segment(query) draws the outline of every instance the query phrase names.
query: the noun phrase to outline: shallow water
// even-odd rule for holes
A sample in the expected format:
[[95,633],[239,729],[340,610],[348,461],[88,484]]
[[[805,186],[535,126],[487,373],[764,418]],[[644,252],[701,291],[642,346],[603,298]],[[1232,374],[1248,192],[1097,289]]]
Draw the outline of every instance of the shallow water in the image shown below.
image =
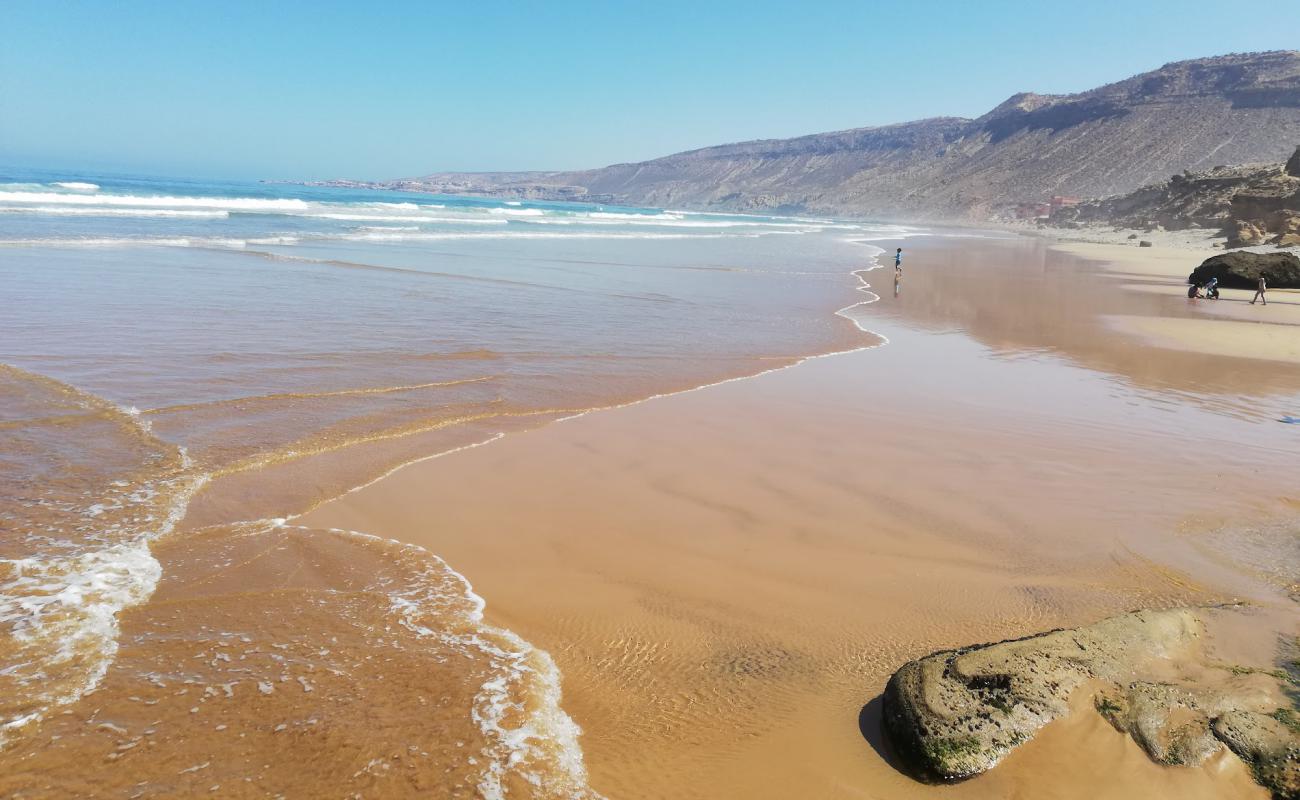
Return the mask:
[[[321,773],[322,786],[352,782],[359,791],[379,783],[465,795],[575,796],[587,790],[575,729],[558,707],[558,677],[546,654],[482,620],[481,603],[458,574],[433,554],[353,533],[285,527],[280,521],[408,462],[558,418],[788,364],[804,356],[860,346],[869,339],[833,311],[861,299],[849,270],[867,265],[875,250],[861,240],[904,233],[889,226],[550,204],[517,204],[366,192],[58,175],[0,176],[0,462],[0,519],[9,533],[0,543],[0,736],[6,797],[78,792],[78,781],[94,778],[105,791],[190,792],[236,781],[251,794],[273,792],[288,778],[258,754],[338,751],[340,731],[378,720],[396,729],[343,746],[359,764],[354,774]],[[434,695],[439,709],[400,724],[398,709],[363,708],[365,698]],[[201,729],[221,758],[185,765]],[[286,691],[331,698],[311,715]],[[214,706],[226,716],[212,727],[192,724]],[[87,758],[106,764],[105,775],[77,774]],[[380,679],[397,692],[367,691]],[[395,665],[371,675],[376,658]],[[76,701],[93,690],[95,709]]]

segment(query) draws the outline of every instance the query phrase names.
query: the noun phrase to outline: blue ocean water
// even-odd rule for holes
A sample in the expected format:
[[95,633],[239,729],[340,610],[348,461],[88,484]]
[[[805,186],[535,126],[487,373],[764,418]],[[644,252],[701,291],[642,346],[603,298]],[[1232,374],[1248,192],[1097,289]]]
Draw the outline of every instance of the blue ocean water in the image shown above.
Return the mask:
[[669,235],[724,236],[861,230],[855,223],[780,217],[710,214],[553,202],[513,202],[467,197],[345,188],[6,169],[0,167],[0,241],[11,244],[54,240],[109,244],[122,240],[167,243],[183,238],[200,239],[215,245],[290,243],[316,240],[407,241],[469,238],[617,237],[658,238]]

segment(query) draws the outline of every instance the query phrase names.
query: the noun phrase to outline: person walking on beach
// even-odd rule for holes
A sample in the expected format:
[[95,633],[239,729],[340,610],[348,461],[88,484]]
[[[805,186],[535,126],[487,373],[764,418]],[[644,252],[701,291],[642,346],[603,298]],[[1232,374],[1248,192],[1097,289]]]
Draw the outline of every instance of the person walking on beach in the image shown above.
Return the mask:
[[896,276],[901,274],[902,270],[901,266],[902,256],[902,247],[897,248],[895,256],[895,266]]
[[1261,273],[1258,279],[1256,292],[1253,299],[1249,303],[1253,305],[1257,300],[1262,302],[1263,305],[1267,305],[1265,296],[1267,288],[1266,279],[1263,273]]

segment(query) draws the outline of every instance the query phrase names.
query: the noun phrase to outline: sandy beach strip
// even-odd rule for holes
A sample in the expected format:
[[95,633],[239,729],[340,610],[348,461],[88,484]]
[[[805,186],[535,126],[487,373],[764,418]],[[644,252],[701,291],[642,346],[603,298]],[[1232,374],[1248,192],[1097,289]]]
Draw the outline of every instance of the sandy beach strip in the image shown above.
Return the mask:
[[[1267,305],[1250,303],[1255,293],[1251,290],[1223,288],[1218,301],[1181,298],[1197,319],[1177,319],[1165,317],[1116,315],[1108,319],[1117,329],[1142,338],[1151,346],[1196,353],[1300,364],[1300,290],[1273,288],[1266,294]],[[1187,277],[1193,267],[1205,259],[1222,252],[1207,247],[1191,248],[1136,248],[1132,246],[1094,243],[1061,243],[1056,249],[1097,262],[1105,270],[1123,275],[1134,282],[1125,285],[1123,289],[1160,295],[1168,300],[1181,289],[1185,294]]]
[[1108,326],[1105,314],[1163,315],[1166,301],[1082,276],[1082,259],[1033,241],[915,244],[900,294],[859,310],[866,327],[889,337],[889,346],[810,362],[756,378],[566,421],[403,470],[306,515],[301,524],[362,530],[429,548],[469,577],[488,602],[488,619],[551,652],[564,678],[564,707],[579,724],[593,787],[611,797],[1007,797],[1264,797],[1239,762],[1218,758],[1199,768],[1172,770],[1153,765],[1126,739],[1082,715],[1052,727],[989,774],[953,787],[925,787],[896,771],[874,735],[873,702],[893,668],[936,649],[1087,622],[1122,609],[1242,597],[1266,604],[1283,602],[1268,583],[1229,554],[1201,545],[1203,533],[1293,517],[1296,452],[1288,426],[1267,427],[1268,404],[1293,401],[1300,378],[1288,365],[1256,370],[1254,360],[1222,382],[1226,354],[1181,360]]

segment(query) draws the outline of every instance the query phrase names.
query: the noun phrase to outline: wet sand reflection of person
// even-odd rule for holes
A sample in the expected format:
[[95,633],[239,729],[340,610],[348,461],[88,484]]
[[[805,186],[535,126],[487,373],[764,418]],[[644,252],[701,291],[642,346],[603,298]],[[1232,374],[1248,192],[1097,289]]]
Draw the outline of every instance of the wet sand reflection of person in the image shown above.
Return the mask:
[[902,272],[902,247],[896,249],[895,257],[894,290],[894,296],[899,297]]

